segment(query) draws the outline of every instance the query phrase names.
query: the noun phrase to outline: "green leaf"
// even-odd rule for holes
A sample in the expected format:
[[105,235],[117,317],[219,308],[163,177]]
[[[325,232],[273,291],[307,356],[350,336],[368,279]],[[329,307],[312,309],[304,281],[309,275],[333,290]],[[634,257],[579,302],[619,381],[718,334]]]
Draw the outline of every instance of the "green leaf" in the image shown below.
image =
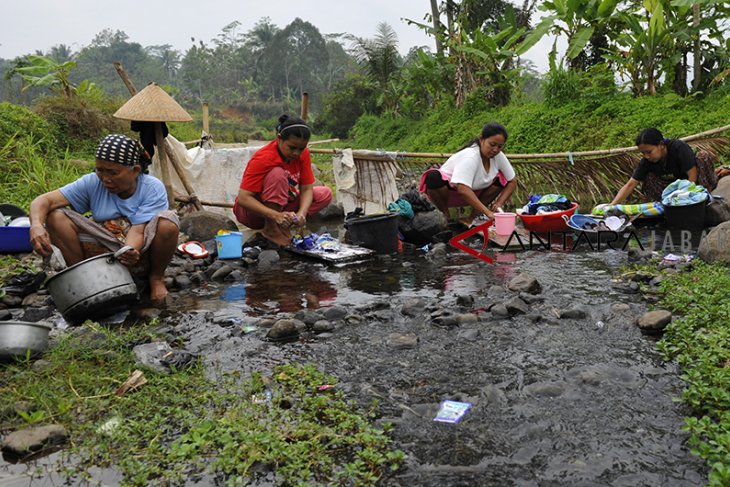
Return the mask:
[[554,21],[559,17],[556,16],[549,16],[542,19],[540,23],[535,27],[515,49],[516,55],[521,55],[528,51],[532,47],[546,34],[547,34],[553,25]]
[[594,31],[594,26],[584,27],[577,31],[575,35],[571,40],[566,55],[569,59],[573,59],[579,55],[583,50],[592,36]]

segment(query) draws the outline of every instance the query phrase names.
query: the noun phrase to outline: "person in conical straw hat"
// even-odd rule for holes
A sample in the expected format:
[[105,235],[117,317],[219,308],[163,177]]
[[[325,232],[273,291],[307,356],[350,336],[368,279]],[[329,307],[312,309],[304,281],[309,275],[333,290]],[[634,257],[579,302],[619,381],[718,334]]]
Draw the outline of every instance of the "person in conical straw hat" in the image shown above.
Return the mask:
[[[164,281],[164,272],[176,249],[179,230],[179,222],[176,214],[169,210],[166,192],[163,183],[145,171],[149,162],[138,142],[124,135],[114,134],[104,137],[97,147],[94,172],[60,188],[38,196],[30,204],[30,239],[34,250],[44,257],[53,253],[52,244],[58,248],[69,266],[96,255],[117,250],[127,244],[134,249],[120,255],[119,261],[130,268],[133,275],[148,277],[150,299],[156,304],[161,304],[168,293]],[[91,211],[91,220],[82,215]]]

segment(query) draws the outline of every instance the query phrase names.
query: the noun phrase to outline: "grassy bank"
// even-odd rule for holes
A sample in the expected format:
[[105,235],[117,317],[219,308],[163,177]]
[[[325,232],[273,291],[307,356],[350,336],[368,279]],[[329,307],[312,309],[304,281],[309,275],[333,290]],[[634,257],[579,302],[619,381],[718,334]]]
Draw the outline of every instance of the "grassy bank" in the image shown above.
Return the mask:
[[155,339],[154,332],[142,326],[124,330],[110,330],[94,325],[63,336],[43,358],[47,362],[40,368],[24,362],[0,368],[0,426],[7,431],[40,424],[61,423],[69,430],[70,452],[76,459],[62,468],[70,480],[87,478],[92,467],[110,467],[121,471],[126,485],[175,485],[204,476],[214,477],[228,485],[246,485],[254,475],[274,472],[277,484],[294,485],[305,483],[340,485],[371,485],[403,462],[403,453],[393,448],[386,427],[374,427],[374,404],[366,411],[346,400],[333,379],[310,365],[282,365],[267,373],[245,378],[225,374],[215,384],[206,378],[200,364],[167,374],[145,371],[147,383],[120,396],[114,393],[135,369],[134,345]]
[[[720,265],[709,265],[695,259],[689,272],[678,272],[663,271],[664,278],[659,287],[660,302],[655,306],[673,311],[674,316],[658,346],[666,360],[676,360],[682,368],[682,377],[687,383],[681,399],[691,407],[694,414],[685,419],[685,429],[691,434],[689,442],[693,452],[706,460],[711,469],[708,482],[714,486],[730,486],[730,330],[727,325],[730,320],[730,302],[727,298],[727,291],[730,287],[730,275],[727,267]],[[654,267],[647,272],[656,272]]]

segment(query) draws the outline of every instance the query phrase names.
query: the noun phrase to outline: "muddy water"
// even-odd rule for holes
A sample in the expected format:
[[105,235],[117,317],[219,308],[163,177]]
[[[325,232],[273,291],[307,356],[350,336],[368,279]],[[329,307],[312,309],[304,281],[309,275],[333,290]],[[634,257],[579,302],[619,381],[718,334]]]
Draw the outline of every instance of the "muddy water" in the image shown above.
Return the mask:
[[[641,298],[610,281],[618,267],[627,263],[624,251],[564,252],[533,251],[499,254],[499,263],[489,266],[455,250],[435,255],[413,250],[400,256],[375,258],[364,263],[335,267],[284,254],[270,269],[247,271],[244,282],[204,288],[179,296],[174,314],[165,321],[184,337],[188,349],[204,356],[211,377],[230,370],[252,371],[287,362],[313,362],[338,379],[338,386],[362,406],[378,399],[381,418],[394,424],[395,443],[409,456],[403,469],[383,484],[397,486],[571,485],[652,486],[705,484],[706,472],[703,462],[689,453],[681,426],[688,409],[672,401],[683,389],[675,364],[665,364],[655,350],[655,339],[642,335],[630,321],[647,309]],[[333,332],[304,335],[295,342],[273,343],[264,340],[266,329],[261,319],[295,314],[306,307],[307,294],[317,297],[322,308],[339,307],[362,319],[339,320]],[[492,303],[509,301],[515,294],[504,290],[510,279],[521,273],[531,274],[540,281],[544,290],[527,315],[499,318],[485,311]],[[458,425],[432,421],[441,401],[450,399],[474,404]],[[445,309],[475,315],[457,326],[443,327],[433,324],[432,313]],[[397,348],[392,334],[413,335],[419,340],[415,348]],[[582,309],[584,319],[559,318],[561,310]]]
[[[619,266],[626,264],[625,252],[523,252],[499,255],[501,264],[487,265],[455,251],[438,258],[415,251],[405,255],[335,268],[287,257],[266,273],[249,273],[245,282],[193,300],[187,305],[200,310],[196,317],[181,327],[191,347],[205,354],[213,370],[259,370],[284,361],[314,362],[336,377],[348,395],[363,405],[377,398],[383,419],[395,423],[394,440],[408,455],[407,466],[386,485],[702,485],[706,480],[703,462],[689,454],[681,428],[686,409],[672,401],[683,389],[676,366],[664,363],[654,348],[655,339],[642,335],[630,322],[647,309],[638,294],[629,294],[610,280]],[[306,305],[305,293],[317,295],[322,306],[340,306],[364,318],[361,323],[341,324],[331,333],[307,336],[294,343],[272,344],[261,341],[265,330],[234,337],[226,331],[231,321],[239,325],[256,324],[256,317],[300,310]],[[544,302],[532,303],[530,314],[500,319],[483,312],[491,303],[509,300],[513,293],[501,294],[495,286],[504,287],[511,278],[526,271],[542,282]],[[445,424],[432,421],[445,398],[474,404],[459,424]],[[478,321],[445,328],[432,324],[431,312],[442,309],[478,314]],[[390,343],[392,333],[417,336],[419,345],[412,349],[397,349]],[[401,314],[402,306],[420,298],[423,310],[415,316]],[[561,309],[581,308],[588,317],[580,319],[559,318]],[[474,302],[460,307],[465,295],[474,297]],[[208,323],[203,331],[198,320]]]

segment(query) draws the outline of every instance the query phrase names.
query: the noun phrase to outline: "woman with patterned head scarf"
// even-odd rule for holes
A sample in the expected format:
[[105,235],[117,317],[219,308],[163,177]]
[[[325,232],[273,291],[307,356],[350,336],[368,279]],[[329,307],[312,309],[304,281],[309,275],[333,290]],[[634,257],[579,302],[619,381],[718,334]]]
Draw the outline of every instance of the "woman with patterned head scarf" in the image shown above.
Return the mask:
[[[147,274],[151,301],[161,303],[168,292],[164,283],[164,272],[176,249],[179,227],[177,215],[168,209],[168,202],[164,186],[158,179],[144,173],[144,161],[139,143],[124,135],[113,134],[105,137],[97,146],[94,172],[58,189],[38,196],[30,205],[30,237],[34,250],[42,256],[49,256],[52,252],[52,244],[59,248],[67,265],[71,266],[85,259],[129,245],[134,249],[121,255],[119,260],[137,275]],[[82,215],[91,211],[91,220]]]

